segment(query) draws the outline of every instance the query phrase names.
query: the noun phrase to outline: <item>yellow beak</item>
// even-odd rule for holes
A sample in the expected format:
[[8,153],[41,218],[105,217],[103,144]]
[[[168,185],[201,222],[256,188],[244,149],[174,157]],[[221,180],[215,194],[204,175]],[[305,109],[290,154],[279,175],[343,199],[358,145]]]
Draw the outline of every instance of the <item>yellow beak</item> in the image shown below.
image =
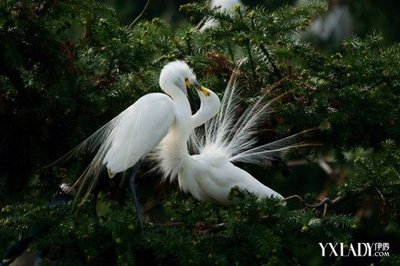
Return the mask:
[[202,86],[200,86],[199,90],[206,96],[210,96],[210,91],[206,88]]
[[[195,82],[194,82],[193,86],[198,90],[202,92],[205,96],[210,96],[210,91],[206,88],[205,87],[200,85],[199,83]],[[190,83],[189,84],[190,86]]]

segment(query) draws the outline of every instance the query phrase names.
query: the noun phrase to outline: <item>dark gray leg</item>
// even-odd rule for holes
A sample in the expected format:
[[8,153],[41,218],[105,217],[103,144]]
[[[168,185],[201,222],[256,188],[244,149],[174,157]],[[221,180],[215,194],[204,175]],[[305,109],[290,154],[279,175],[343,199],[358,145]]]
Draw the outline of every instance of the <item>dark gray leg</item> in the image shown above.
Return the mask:
[[143,232],[143,217],[140,206],[137,196],[135,186],[135,182],[136,174],[140,166],[141,162],[142,161],[138,161],[133,168],[133,172],[130,177],[129,179],[129,183],[131,191],[131,194],[135,204],[136,212],[137,216],[139,220],[142,232]]

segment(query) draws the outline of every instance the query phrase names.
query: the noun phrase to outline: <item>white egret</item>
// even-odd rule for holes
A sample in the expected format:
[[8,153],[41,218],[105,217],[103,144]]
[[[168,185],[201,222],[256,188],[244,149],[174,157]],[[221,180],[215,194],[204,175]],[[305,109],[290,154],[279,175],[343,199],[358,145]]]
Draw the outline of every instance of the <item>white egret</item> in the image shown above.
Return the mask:
[[[252,106],[239,118],[234,115],[240,98],[236,90],[235,82],[231,81],[224,94],[221,107],[221,102],[215,93],[199,85],[193,72],[185,62],[177,61],[168,64],[162,69],[159,82],[161,89],[167,94],[157,93],[146,94],[96,132],[74,150],[89,148],[97,151],[92,161],[75,185],[79,187],[79,191],[92,189],[98,178],[101,169],[105,166],[111,177],[134,166],[158,146],[154,153],[164,174],[164,180],[170,177],[171,181],[178,177],[179,187],[186,192],[190,192],[197,200],[206,200],[211,199],[224,204],[229,203],[229,194],[231,189],[236,186],[262,197],[270,197],[283,198],[280,194],[262,184],[247,172],[232,164],[234,162],[260,162],[290,148],[302,145],[290,145],[300,133],[271,143],[255,147],[256,141],[254,137],[257,132],[257,126],[261,119],[268,113],[270,101],[266,105],[263,97]],[[197,113],[192,116],[190,105],[187,96],[187,90],[191,85],[197,89],[201,102],[201,106]],[[195,134],[192,143],[200,153],[190,155],[188,149],[189,138],[194,129],[206,122],[204,135]],[[136,166],[134,171],[129,180],[136,207],[141,224],[142,220],[134,186]],[[216,117],[208,122],[212,117]]]
[[[205,129],[203,133],[196,132],[193,137],[193,143],[199,154],[189,155],[186,144],[181,140],[185,138],[176,138],[174,134],[170,134],[161,142],[156,153],[156,157],[160,162],[159,166],[164,174],[164,180],[168,178],[172,181],[178,178],[179,186],[184,192],[188,192],[198,200],[213,200],[223,204],[230,204],[229,195],[232,188],[237,186],[242,190],[250,192],[260,197],[272,197],[283,199],[281,195],[264,185],[247,172],[233,164],[233,162],[243,162],[264,164],[267,159],[273,160],[277,155],[288,149],[305,145],[301,143],[293,144],[299,136],[308,131],[306,131],[260,146],[255,146],[257,142],[255,136],[258,132],[258,126],[261,121],[269,112],[272,101],[266,102],[263,96],[244,112],[242,116],[237,117],[236,112],[240,98],[237,92],[235,78],[233,76],[223,96],[221,109],[216,117],[205,124]],[[202,105],[206,105],[208,100],[200,94]],[[175,130],[187,132],[187,127],[179,127]],[[214,103],[213,108],[217,107]]]
[[[211,0],[209,5],[211,9],[216,8],[217,8],[222,12],[228,13],[232,12],[235,5],[237,5],[241,6],[241,4],[240,0]],[[211,18],[207,18],[204,23],[204,24],[201,22],[202,25],[198,31],[203,32],[209,29],[217,27],[219,24],[215,19]]]
[[[202,124],[216,114],[219,104],[219,99],[214,93],[198,84],[194,73],[184,61],[176,61],[168,64],[162,69],[159,80],[160,87],[167,94],[159,93],[151,93],[141,97],[133,104],[97,131],[67,155],[75,154],[78,150],[87,149],[97,151],[92,161],[72,188],[78,187],[78,197],[86,189],[86,196],[92,190],[98,179],[101,169],[105,166],[111,179],[117,173],[123,172],[136,165],[129,181],[139,217],[141,219],[138,202],[136,196],[134,185],[138,162],[157,146],[164,137],[177,143],[174,149],[184,149],[194,125]],[[210,98],[192,118],[191,110],[187,95],[187,91],[191,85],[200,91],[200,97]]]

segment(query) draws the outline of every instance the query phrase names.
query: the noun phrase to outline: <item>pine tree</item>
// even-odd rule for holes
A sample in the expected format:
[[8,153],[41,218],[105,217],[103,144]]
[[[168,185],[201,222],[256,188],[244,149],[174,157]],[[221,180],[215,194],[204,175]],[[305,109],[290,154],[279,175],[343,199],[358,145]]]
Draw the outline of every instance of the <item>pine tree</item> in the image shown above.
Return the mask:
[[[182,5],[179,12],[189,20],[174,28],[161,19],[142,19],[130,26],[121,25],[115,12],[97,1],[5,0],[0,3],[0,114],[1,118],[0,183],[0,254],[5,254],[21,237],[29,250],[40,250],[44,264],[56,262],[65,265],[211,265],[321,265],[351,262],[351,258],[321,257],[320,243],[389,242],[390,257],[353,258],[356,262],[392,265],[399,263],[400,211],[400,123],[399,119],[400,81],[400,44],[388,40],[380,32],[373,32],[361,37],[349,37],[337,48],[328,52],[296,39],[294,33],[305,29],[314,15],[326,11],[326,5],[322,0],[298,7],[288,5],[236,7],[230,15],[209,9],[205,2]],[[288,197],[286,207],[271,199],[258,200],[233,188],[231,195],[236,202],[233,206],[223,207],[211,202],[199,202],[179,191],[176,184],[159,184],[159,175],[145,173],[148,165],[142,169],[138,189],[147,222],[142,233],[126,188],[116,189],[117,185],[106,179],[100,183],[96,193],[73,213],[73,201],[57,191],[61,182],[73,182],[83,170],[91,155],[83,154],[65,163],[46,167],[144,94],[158,90],[158,75],[163,65],[172,60],[183,59],[192,66],[203,84],[221,95],[237,62],[244,58],[248,59],[240,66],[239,85],[243,92],[243,102],[248,103],[263,92],[272,98],[286,93],[264,125],[259,141],[269,141],[316,126],[319,131],[309,140],[320,145],[290,152],[284,163],[277,163],[272,167],[242,165],[263,182]],[[194,29],[198,21],[208,16],[219,21],[220,27],[201,33]]]

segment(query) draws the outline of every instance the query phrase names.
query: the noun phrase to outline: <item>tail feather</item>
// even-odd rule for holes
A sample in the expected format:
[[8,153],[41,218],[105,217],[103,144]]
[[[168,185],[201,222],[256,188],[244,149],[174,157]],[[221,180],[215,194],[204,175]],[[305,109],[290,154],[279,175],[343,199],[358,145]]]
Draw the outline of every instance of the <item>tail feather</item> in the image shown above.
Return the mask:
[[67,160],[81,152],[86,152],[95,153],[95,156],[85,170],[70,188],[77,191],[75,200],[82,198],[83,202],[95,186],[98,180],[100,173],[103,168],[103,160],[112,143],[113,138],[116,132],[116,127],[121,118],[125,114],[123,112],[104,125],[90,136],[65,155],[57,160],[48,167]]
[[89,137],[85,142],[89,140],[90,145],[89,147],[91,152],[97,152],[91,162],[85,170],[77,180],[71,187],[77,189],[76,199],[82,198],[82,201],[84,201],[95,186],[98,180],[100,173],[103,168],[103,162],[105,155],[111,146],[112,138],[115,132],[115,126],[118,120],[118,116],[104,126],[98,131]]
[[260,124],[273,112],[272,105],[274,103],[285,95],[285,93],[273,99],[268,100],[266,95],[262,95],[239,116],[237,111],[240,109],[241,97],[237,82],[238,73],[234,72],[228,84],[221,101],[221,108],[217,116],[206,123],[204,129],[196,130],[191,138],[191,144],[200,154],[208,153],[212,154],[218,152],[219,156],[223,156],[232,162],[242,162],[260,164],[265,164],[265,160],[272,160],[286,151],[291,149],[313,145],[300,140],[306,135],[316,128],[309,129],[269,143],[257,146],[257,136],[260,132]]
[[312,143],[306,142],[302,142],[301,139],[303,137],[307,134],[313,131],[317,130],[317,128],[311,128],[278,140],[249,149],[239,153],[230,158],[232,162],[244,162],[258,164],[265,164],[265,160],[271,160],[283,152],[295,148],[299,148],[309,146],[318,145]]

